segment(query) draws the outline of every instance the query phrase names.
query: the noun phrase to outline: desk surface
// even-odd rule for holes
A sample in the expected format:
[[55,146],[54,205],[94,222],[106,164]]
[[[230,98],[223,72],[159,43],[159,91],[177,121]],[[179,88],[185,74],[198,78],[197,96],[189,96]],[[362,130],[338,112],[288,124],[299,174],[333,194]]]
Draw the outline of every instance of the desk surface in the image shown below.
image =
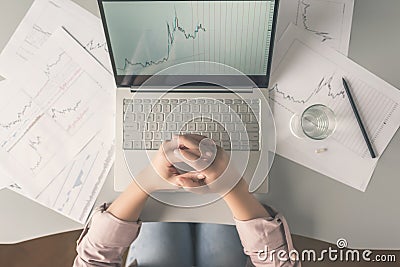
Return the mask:
[[[346,238],[350,247],[400,249],[400,232],[397,225],[400,220],[400,210],[398,206],[400,199],[398,192],[400,181],[398,158],[400,151],[400,133],[397,133],[381,158],[366,193],[362,193],[281,157],[277,156],[270,173],[269,193],[265,197],[266,202],[283,212],[287,218],[293,233],[334,243],[339,238]],[[400,89],[400,77],[398,72],[400,68],[400,35],[396,34],[400,25],[400,18],[397,11],[400,10],[400,1],[394,0],[377,1],[371,0],[355,0],[354,14],[349,57],[395,86]],[[0,195],[2,220],[0,220],[0,243],[9,243],[54,233],[78,229],[82,226],[7,189],[2,189]],[[0,50],[4,47],[33,0],[20,0],[18,1],[1,1],[0,6],[0,15],[2,22],[0,29]],[[117,195],[113,190],[112,178],[110,174],[98,199],[98,203],[114,199]],[[82,6],[95,14],[99,14],[95,0],[75,0]],[[156,213],[164,217],[168,215],[159,210]]]

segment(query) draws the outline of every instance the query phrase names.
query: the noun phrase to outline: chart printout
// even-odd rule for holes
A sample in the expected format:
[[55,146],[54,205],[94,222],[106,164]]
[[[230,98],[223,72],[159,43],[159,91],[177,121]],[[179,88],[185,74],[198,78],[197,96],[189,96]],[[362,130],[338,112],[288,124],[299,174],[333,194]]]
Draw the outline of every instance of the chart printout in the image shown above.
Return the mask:
[[267,69],[269,50],[272,32],[274,1],[140,1],[124,2],[118,1],[116,2],[104,2],[104,12],[110,37],[110,41],[118,75],[151,75],[174,64],[193,61],[206,61],[222,63],[235,68],[246,74],[253,75],[265,75]]
[[[43,189],[87,143],[94,136],[102,129],[113,124],[114,112],[114,87],[111,75],[102,67],[63,30],[59,28],[29,62],[30,70],[24,79],[11,81],[6,89],[1,91],[0,120],[0,156],[2,165],[26,192],[35,195]],[[107,142],[113,143],[112,139]]]
[[[327,46],[321,46],[317,38],[310,34],[305,34],[299,27],[291,25],[280,40],[276,54],[278,64],[272,75],[272,87],[268,90],[275,119],[278,134],[277,143],[277,153],[364,192],[379,159],[400,125],[400,94],[398,90],[378,77],[355,63],[343,55]],[[335,131],[331,137],[321,141],[315,141],[305,138],[297,138],[291,133],[289,123],[293,115],[302,113],[305,109],[314,104],[325,104],[334,111],[337,123]],[[342,76],[349,82],[355,100],[373,146],[378,155],[377,159],[371,158],[342,84]],[[319,154],[314,152],[321,148],[327,148],[326,152]],[[337,166],[346,166],[346,168],[337,168]]]
[[101,20],[89,12],[73,2],[69,0],[35,0],[4,49],[0,55],[0,74],[6,78],[18,78],[25,73],[24,64],[32,59],[57,29],[63,26],[77,38],[81,44],[105,66],[110,72],[111,66],[106,43],[102,27]]
[[322,43],[326,44],[345,55],[348,55],[352,22],[354,4],[354,0],[281,0],[279,6],[279,10],[276,41],[278,41],[289,24],[292,23],[310,33],[312,33],[319,38]]
[[113,138],[111,131],[105,130],[93,137],[83,148],[65,167],[62,172],[52,179],[48,185],[35,195],[25,192],[21,186],[15,184],[9,188],[14,191],[31,199],[63,215],[83,224],[87,219],[92,209],[94,203],[102,187],[113,162],[114,156],[114,146],[111,141]]

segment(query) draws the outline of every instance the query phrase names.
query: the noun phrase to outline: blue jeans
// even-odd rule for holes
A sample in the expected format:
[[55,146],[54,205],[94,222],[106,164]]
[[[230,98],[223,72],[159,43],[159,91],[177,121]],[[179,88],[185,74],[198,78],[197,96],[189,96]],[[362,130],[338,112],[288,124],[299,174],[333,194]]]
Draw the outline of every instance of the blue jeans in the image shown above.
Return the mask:
[[238,235],[235,226],[214,224],[173,223],[143,223],[139,236],[131,245],[129,250],[126,267],[136,258],[139,267],[162,267],[166,266],[181,267],[189,267],[193,266],[200,267],[244,267],[248,257],[245,255]]

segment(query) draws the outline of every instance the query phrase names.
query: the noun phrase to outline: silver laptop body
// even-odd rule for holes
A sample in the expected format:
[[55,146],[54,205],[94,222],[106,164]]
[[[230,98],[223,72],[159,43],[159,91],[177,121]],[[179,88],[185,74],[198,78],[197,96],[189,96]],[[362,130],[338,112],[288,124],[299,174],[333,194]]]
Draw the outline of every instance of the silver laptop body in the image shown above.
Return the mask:
[[[203,135],[212,139],[229,153],[234,150],[237,155],[249,156],[249,161],[244,176],[248,183],[250,192],[267,193],[267,182],[252,181],[253,173],[261,160],[267,162],[266,153],[261,153],[265,147],[267,118],[261,112],[266,109],[267,90],[274,39],[277,9],[277,1],[220,2],[208,1],[114,1],[98,0],[116,83],[116,156],[114,168],[114,190],[123,191],[137,173],[147,166],[164,139],[168,140],[175,134],[193,133]],[[219,39],[214,42],[214,47],[219,45],[219,57],[224,43],[226,59],[233,53],[233,47],[226,53],[227,44],[235,42],[237,47],[241,41],[240,52],[253,57],[253,64],[259,63],[261,72],[248,61],[244,64],[249,67],[231,66],[246,74],[244,76],[253,82],[244,85],[239,78],[231,74],[203,72],[163,74],[151,81],[155,74],[174,65],[185,64],[190,61],[197,62],[208,61],[207,53],[218,64],[230,65],[228,60],[218,62],[210,51],[206,52],[207,40]],[[188,59],[181,55],[190,55],[190,46],[193,46],[193,57]],[[236,32],[230,21],[236,22],[240,29]],[[230,30],[229,36],[222,37],[220,33]],[[247,31],[247,38],[236,36]],[[245,50],[244,45],[245,41],[251,43]],[[218,85],[227,85],[229,90]],[[213,44],[210,40],[208,48]],[[218,12],[225,15],[213,14]],[[194,53],[198,51],[206,53]]]

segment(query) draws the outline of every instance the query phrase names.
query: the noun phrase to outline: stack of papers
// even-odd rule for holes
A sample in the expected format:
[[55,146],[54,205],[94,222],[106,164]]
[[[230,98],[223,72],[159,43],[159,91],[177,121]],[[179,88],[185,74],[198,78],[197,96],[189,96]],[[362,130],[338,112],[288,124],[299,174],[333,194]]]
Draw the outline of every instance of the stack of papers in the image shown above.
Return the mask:
[[[365,191],[375,169],[377,162],[399,127],[400,123],[400,91],[330,47],[321,43],[320,39],[298,27],[292,24],[287,29],[278,43],[275,53],[274,65],[269,92],[277,129],[277,153],[343,183],[361,191]],[[290,131],[289,122],[293,114],[301,114],[304,109],[316,103],[324,104],[332,109],[336,116],[337,126],[333,135],[322,141],[314,141],[308,138],[301,139],[294,136]],[[354,98],[373,146],[378,156],[375,160],[371,158],[342,83],[342,76],[348,81]],[[319,150],[327,151],[323,153],[315,153]]]
[[81,223],[85,223],[114,160],[114,144],[115,88],[105,39],[103,33],[100,19],[70,1],[62,0],[36,0],[20,24],[7,45],[0,55],[0,75],[6,78],[0,85],[0,175],[3,187],[12,183],[11,189]]

